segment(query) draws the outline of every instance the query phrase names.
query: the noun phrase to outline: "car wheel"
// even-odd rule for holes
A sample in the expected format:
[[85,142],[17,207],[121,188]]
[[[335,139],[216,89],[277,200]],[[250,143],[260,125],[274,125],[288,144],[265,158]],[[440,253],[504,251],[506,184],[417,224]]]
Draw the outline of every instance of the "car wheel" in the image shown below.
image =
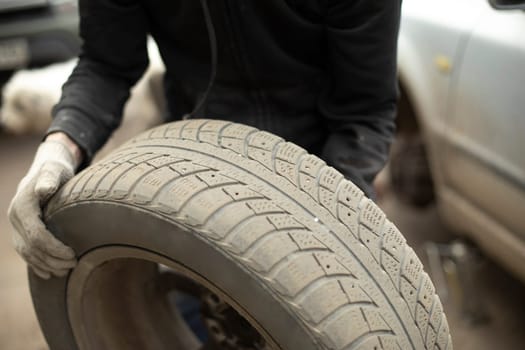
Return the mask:
[[390,181],[391,187],[395,195],[403,202],[409,205],[422,208],[434,203],[435,199],[434,187],[424,143],[419,134],[413,134],[411,135],[401,135],[397,137],[392,147],[389,171],[390,169]]
[[341,174],[301,148],[274,135],[243,125],[220,121],[193,120],[172,123],[155,128],[130,141],[106,158],[83,171],[64,186],[48,205],[45,214],[48,226],[63,241],[74,248],[78,255],[78,265],[67,277],[43,280],[30,273],[31,292],[42,329],[51,349],[192,349],[201,346],[187,326],[168,304],[162,276],[167,269],[198,286],[203,303],[216,312],[203,312],[210,336],[218,349],[452,349],[448,326],[440,301],[421,263],[400,233],[377,206]]

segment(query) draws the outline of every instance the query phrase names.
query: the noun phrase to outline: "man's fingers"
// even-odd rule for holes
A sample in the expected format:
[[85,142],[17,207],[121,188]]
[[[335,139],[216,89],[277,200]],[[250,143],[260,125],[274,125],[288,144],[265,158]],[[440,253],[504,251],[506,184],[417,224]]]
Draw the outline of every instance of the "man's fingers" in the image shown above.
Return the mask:
[[69,273],[70,269],[63,269],[61,270],[57,270],[53,271],[53,275],[57,277],[63,277],[67,275]]
[[56,258],[38,249],[34,249],[33,254],[48,267],[50,271],[54,271],[65,270],[67,271],[75,267],[77,263],[76,259],[69,259],[65,260]]
[[[62,264],[57,264],[60,266],[51,266],[49,262],[44,253],[34,249],[32,250],[24,249],[21,254],[28,263],[33,269],[38,269],[42,273],[50,275],[54,275],[60,277],[65,275],[70,271],[70,267],[62,267],[61,268]],[[71,266],[71,264],[66,265]]]
[[42,166],[36,179],[36,183],[34,189],[35,193],[40,200],[40,204],[45,203],[63,184],[73,176],[72,172],[71,172],[66,169],[60,164],[52,162],[47,162]]
[[54,167],[52,163],[47,163],[42,166],[36,178],[36,183],[34,188],[36,195],[40,198],[47,198],[51,195],[56,192],[60,184],[60,168]]
[[10,219],[16,231],[14,238],[14,242],[15,248],[24,259],[34,268],[39,268],[38,273],[35,271],[40,277],[45,278],[51,274],[58,276],[62,276],[68,273],[68,271],[76,265],[75,253],[71,248],[65,245],[55,237],[52,233],[48,231],[41,219],[41,211],[38,201],[32,193],[32,191],[22,190],[18,196],[18,200],[14,202],[9,211]]
[[36,217],[32,216],[27,218],[23,223],[25,234],[25,241],[30,247],[38,249],[58,259],[65,260],[72,260],[76,257],[73,249],[67,246],[57,239],[52,233],[48,231],[43,223],[38,216]]
[[50,278],[51,276],[51,274],[50,273],[39,268],[31,264],[29,264],[30,267],[35,274],[39,277],[46,280]]
[[67,246],[60,241],[51,233],[44,226],[36,232],[36,237],[30,237],[34,235],[29,235],[31,241],[34,247],[44,252],[50,256],[57,259],[67,261],[75,261],[75,253],[72,248]]
[[76,259],[67,259],[67,260],[55,258],[55,257],[50,255],[46,252],[42,251],[39,249],[32,249],[30,253],[42,266],[42,268],[53,273],[64,270],[67,271],[75,267],[77,263]]
[[59,276],[65,275],[76,263],[74,251],[62,243],[48,231],[42,220],[42,207],[61,186],[72,177],[77,164],[67,145],[58,139],[42,143],[37,152],[32,165],[27,174],[21,181],[8,210],[8,216],[16,231],[15,236],[15,248],[18,252],[30,265],[37,275],[43,278],[48,278],[53,274]]
[[[23,257],[30,267],[34,270],[36,274],[45,279],[49,278],[51,274],[51,269],[36,255],[28,249],[23,248],[19,253]],[[46,274],[48,277],[44,277]]]
[[[76,257],[74,251],[69,247],[65,245],[60,241],[50,232],[47,229],[41,218],[42,216],[39,200],[30,190],[22,190],[13,202],[9,210],[9,217],[11,222],[16,230],[24,239],[25,243],[31,247],[35,247],[58,259],[67,260],[72,260]],[[49,183],[51,187],[55,186],[46,180],[39,179],[34,186],[35,190],[39,187],[42,191]],[[31,182],[28,186],[32,186]]]
[[35,186],[35,193],[42,203],[44,203],[58,190],[59,184],[58,179],[50,176],[46,176],[48,177],[43,177],[38,179]]

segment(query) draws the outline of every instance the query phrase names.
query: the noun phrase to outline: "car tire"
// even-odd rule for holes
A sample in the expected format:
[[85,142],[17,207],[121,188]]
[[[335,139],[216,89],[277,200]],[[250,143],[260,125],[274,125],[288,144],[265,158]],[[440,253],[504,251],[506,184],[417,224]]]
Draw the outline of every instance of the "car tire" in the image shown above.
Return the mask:
[[421,263],[401,234],[376,205],[337,171],[303,149],[272,134],[239,124],[221,121],[196,119],[167,124],[153,129],[128,142],[104,159],[81,172],[63,187],[47,206],[45,213],[47,224],[57,237],[74,248],[78,255],[78,265],[67,277],[43,280],[30,273],[31,292],[40,324],[51,349],[144,349],[191,348],[197,346],[167,313],[155,281],[160,263],[201,284],[227,302],[257,330],[269,348],[296,350],[321,349],[452,349],[448,325],[439,299]]

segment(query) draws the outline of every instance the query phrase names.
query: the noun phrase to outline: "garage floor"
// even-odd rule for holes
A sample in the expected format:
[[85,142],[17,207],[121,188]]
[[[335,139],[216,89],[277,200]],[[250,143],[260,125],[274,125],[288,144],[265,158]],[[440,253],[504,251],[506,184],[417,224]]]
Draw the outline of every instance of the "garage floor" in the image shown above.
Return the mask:
[[[13,350],[38,349],[47,349],[33,310],[26,280],[25,265],[12,249],[10,243],[11,230],[5,214],[10,200],[14,194],[17,182],[22,177],[30,163],[35,148],[39,141],[38,137],[26,138],[13,138],[0,134],[0,267],[0,344],[0,349]],[[462,305],[457,301],[461,293],[457,289],[457,283],[448,285],[449,297],[443,300],[448,317],[455,349],[466,350],[523,349],[525,345],[525,333],[522,328],[525,321],[525,285],[521,284],[488,260],[482,259],[471,288],[474,292],[469,295],[469,301],[474,293],[480,303],[474,308],[487,315],[486,319],[474,325],[462,309]],[[403,206],[391,195],[387,192],[380,203],[392,221],[396,223],[426,264],[424,244],[428,241],[448,242],[455,237],[442,226],[434,207],[419,212]]]

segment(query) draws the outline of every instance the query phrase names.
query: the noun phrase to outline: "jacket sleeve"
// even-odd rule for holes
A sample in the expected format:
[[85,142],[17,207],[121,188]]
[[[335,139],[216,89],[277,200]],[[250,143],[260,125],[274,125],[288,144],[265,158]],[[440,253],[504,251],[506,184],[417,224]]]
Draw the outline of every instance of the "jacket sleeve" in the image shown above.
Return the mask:
[[80,32],[83,44],[77,65],[62,89],[62,97],[53,110],[53,120],[47,134],[57,131],[64,131],[80,146],[84,153],[84,165],[88,164],[96,152],[107,140],[120,123],[123,107],[130,94],[130,89],[142,75],[148,64],[146,41],[148,29],[146,16],[137,0],[79,0]]
[[398,94],[396,61],[397,51],[397,38],[399,27],[401,0],[327,0],[325,6],[325,15],[328,57],[327,66],[330,72],[330,81],[319,101],[319,110],[323,117],[329,130],[329,135],[322,151],[323,158],[361,188],[369,196],[374,197],[372,181],[387,161],[390,144],[394,136],[396,107]]

